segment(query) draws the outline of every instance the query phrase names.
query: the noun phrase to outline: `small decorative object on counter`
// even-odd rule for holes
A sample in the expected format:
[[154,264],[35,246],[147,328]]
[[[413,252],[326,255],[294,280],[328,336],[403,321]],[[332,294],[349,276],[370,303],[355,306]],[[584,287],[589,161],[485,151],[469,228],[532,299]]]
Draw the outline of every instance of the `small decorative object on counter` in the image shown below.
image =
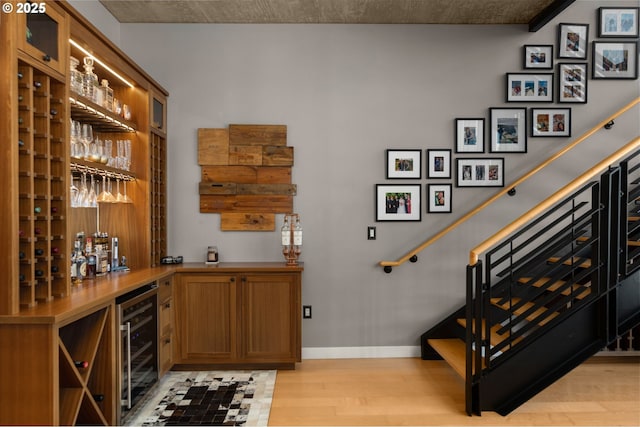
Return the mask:
[[290,214],[285,214],[284,219],[284,223],[281,229],[281,234],[283,250],[283,254],[285,257],[288,266],[294,266],[298,265],[298,259],[301,253],[302,239],[302,230],[299,215],[295,213]]
[[214,265],[218,264],[219,261],[218,256],[218,250],[217,246],[209,246],[207,251],[207,255],[206,264],[210,265]]

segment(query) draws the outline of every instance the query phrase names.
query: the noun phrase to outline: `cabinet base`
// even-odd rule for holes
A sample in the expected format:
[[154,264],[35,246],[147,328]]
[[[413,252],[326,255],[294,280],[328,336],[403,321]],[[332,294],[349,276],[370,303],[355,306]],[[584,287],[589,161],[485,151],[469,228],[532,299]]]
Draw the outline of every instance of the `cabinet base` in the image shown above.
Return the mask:
[[198,371],[221,370],[269,370],[273,369],[278,370],[295,370],[296,366],[295,362],[291,363],[221,363],[209,364],[205,363],[197,364],[176,364],[170,369],[173,371]]

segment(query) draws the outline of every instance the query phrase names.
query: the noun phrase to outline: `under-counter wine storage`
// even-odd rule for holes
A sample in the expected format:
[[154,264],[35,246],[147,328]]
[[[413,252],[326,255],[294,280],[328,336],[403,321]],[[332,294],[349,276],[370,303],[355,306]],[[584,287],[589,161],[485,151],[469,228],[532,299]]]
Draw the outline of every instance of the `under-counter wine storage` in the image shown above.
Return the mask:
[[113,306],[109,305],[60,328],[59,333],[59,378],[60,400],[60,425],[113,425],[115,421],[114,402],[115,386],[114,335],[114,321]]

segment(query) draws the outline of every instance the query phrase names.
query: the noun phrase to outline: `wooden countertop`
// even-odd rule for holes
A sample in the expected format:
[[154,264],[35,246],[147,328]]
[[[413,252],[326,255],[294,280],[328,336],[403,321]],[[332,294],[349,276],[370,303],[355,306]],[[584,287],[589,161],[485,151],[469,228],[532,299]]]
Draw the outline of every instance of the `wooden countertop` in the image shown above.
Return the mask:
[[304,265],[288,266],[283,262],[227,262],[214,265],[209,265],[203,263],[188,263],[133,270],[129,272],[113,272],[103,277],[92,280],[85,280],[82,285],[73,287],[70,296],[62,298],[57,298],[50,302],[39,304],[35,307],[22,309],[17,315],[0,315],[0,324],[47,324],[62,323],[75,318],[93,310],[97,307],[111,302],[117,297],[153,281],[160,280],[175,273],[225,273],[262,272],[266,270],[277,273],[290,272],[301,272]]

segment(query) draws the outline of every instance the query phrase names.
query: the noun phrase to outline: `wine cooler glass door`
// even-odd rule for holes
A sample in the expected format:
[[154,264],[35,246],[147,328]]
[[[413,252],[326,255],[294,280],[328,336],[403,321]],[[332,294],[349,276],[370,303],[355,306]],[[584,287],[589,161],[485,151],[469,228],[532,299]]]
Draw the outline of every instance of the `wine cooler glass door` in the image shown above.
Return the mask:
[[124,301],[118,301],[118,311],[120,318],[120,361],[121,365],[120,374],[121,395],[120,418],[121,422],[157,381],[158,377],[157,342],[157,288],[154,284],[140,294],[128,295],[123,297],[130,297]]

